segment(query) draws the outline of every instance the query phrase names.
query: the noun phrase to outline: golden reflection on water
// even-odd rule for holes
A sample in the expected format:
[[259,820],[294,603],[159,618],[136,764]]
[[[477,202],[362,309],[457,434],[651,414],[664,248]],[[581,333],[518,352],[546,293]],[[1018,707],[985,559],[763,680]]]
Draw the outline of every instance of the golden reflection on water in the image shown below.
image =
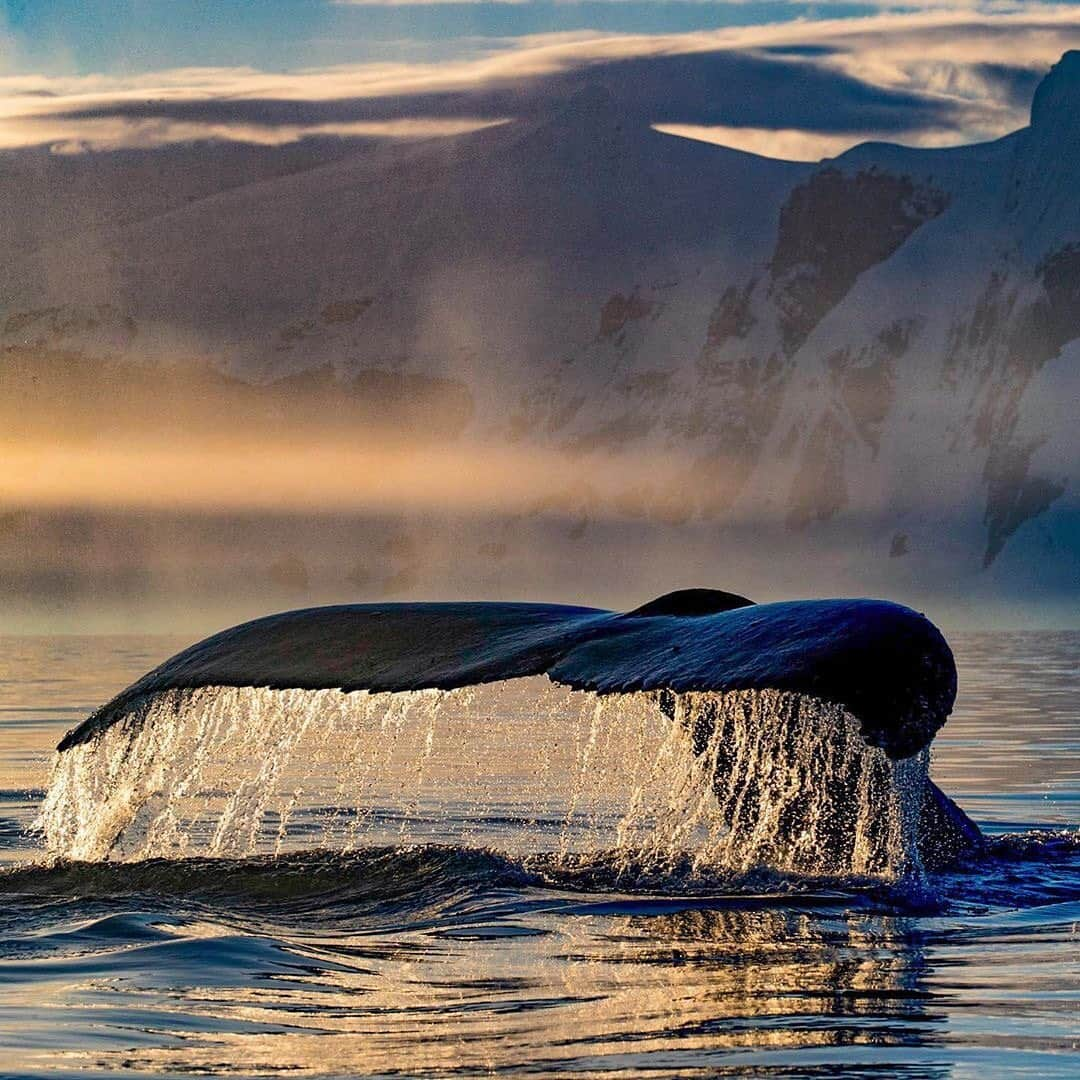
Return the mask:
[[[148,915],[136,893],[66,906],[54,896],[7,898],[0,908],[0,1074],[63,1069],[74,1073],[220,1075],[577,1075],[581,1077],[744,1074],[993,1075],[996,1069],[1062,1077],[1074,1075],[1078,970],[1076,901],[1011,912],[1006,880],[1001,914],[956,915],[934,920],[814,907],[805,895],[773,907],[732,907],[732,901],[669,900],[487,887],[481,913],[450,896],[399,912],[400,888],[385,907],[368,906],[368,883],[357,884],[364,912],[317,924],[289,911],[263,919],[226,902],[189,902],[182,889]],[[1008,641],[964,637],[955,642],[962,679],[957,711],[936,742],[935,780],[983,823],[1075,821],[1080,701],[1075,692],[1077,636],[1021,635]],[[27,821],[45,777],[49,749],[64,730],[175,646],[96,641],[8,642],[0,653],[0,787],[11,793],[1,815]],[[27,859],[26,842],[15,837],[0,858]],[[82,938],[74,919],[96,921]],[[1016,880],[1041,871],[1017,865]],[[571,739],[558,753],[577,760]],[[32,920],[40,902],[40,936]]]
[[[503,939],[439,941],[407,935],[399,952],[362,935],[297,937],[291,946],[292,960],[313,970],[264,974],[258,985],[185,991],[185,1011],[213,1022],[214,1034],[175,1033],[172,1044],[65,1055],[75,1065],[173,1072],[282,1072],[318,1076],[328,1070],[360,1075],[520,1069],[543,1075],[572,1067],[592,1076],[648,1070],[661,1060],[696,1072],[732,1054],[860,1045],[886,1047],[912,1040],[912,1020],[931,1025],[943,1019],[928,1010],[921,987],[924,957],[903,920],[876,916],[822,917],[788,910],[692,910],[645,916],[541,915],[530,919],[531,934]],[[168,1011],[172,995],[161,994],[156,1007]],[[889,1020],[903,1017],[904,1033]]]

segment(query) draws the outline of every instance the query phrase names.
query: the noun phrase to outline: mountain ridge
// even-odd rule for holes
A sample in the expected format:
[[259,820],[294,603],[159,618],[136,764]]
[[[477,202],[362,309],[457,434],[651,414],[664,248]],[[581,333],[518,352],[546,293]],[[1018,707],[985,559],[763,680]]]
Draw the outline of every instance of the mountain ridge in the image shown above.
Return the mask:
[[[911,584],[923,573],[956,589],[1044,591],[1080,579],[1080,512],[1074,483],[1080,454],[1067,404],[1080,396],[1080,143],[1080,51],[1067,53],[1035,91],[1031,126],[991,143],[930,151],[870,142],[817,165],[783,162],[677,138],[625,120],[602,88],[577,93],[554,113],[425,143],[336,145],[329,162],[293,150],[289,159],[196,146],[161,152],[201,195],[190,199],[171,189],[167,169],[145,201],[170,206],[137,222],[113,222],[106,182],[100,212],[83,204],[83,220],[34,253],[19,248],[0,275],[0,325],[5,365],[33,365],[36,351],[131,365],[208,363],[228,378],[267,388],[302,371],[327,371],[345,387],[416,386],[454,395],[453,437],[541,449],[561,457],[574,481],[536,498],[576,520],[562,537],[574,563],[590,522],[619,521],[662,537],[690,527],[718,537],[756,520],[784,552],[845,539],[854,573]],[[107,154],[57,161],[51,185],[78,189],[80,169],[108,173]],[[213,193],[203,190],[221,152],[252,179]],[[591,482],[599,463],[626,460],[630,479],[616,491]],[[635,461],[685,458],[674,475],[633,479]],[[492,549],[513,549],[526,525],[500,526]],[[115,160],[146,185],[148,159],[128,154]],[[395,423],[422,424],[437,396]],[[23,398],[15,411],[48,406]],[[138,187],[118,174],[115,191]]]

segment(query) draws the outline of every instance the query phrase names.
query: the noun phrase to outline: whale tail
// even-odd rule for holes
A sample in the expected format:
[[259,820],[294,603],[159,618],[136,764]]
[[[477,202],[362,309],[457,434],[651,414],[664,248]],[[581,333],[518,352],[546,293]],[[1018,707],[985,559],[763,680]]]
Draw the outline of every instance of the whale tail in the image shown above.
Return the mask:
[[[55,804],[79,822],[99,820],[78,785],[95,774],[95,755],[109,761],[99,791],[112,798],[117,768],[157,770],[162,749],[144,729],[182,724],[184,710],[208,708],[207,721],[190,729],[198,733],[219,729],[222,700],[253,709],[252,726],[304,697],[359,692],[388,701],[538,676],[596,700],[647,700],[690,736],[691,758],[715,796],[725,828],[710,841],[729,866],[765,865],[814,872],[879,872],[944,866],[980,844],[977,827],[929,780],[927,747],[951,710],[956,690],[955,661],[942,635],[925,617],[902,606],[879,600],[811,600],[757,605],[739,595],[711,590],[686,590],[666,595],[627,613],[557,605],[472,603],[351,605],[287,612],[234,627],[193,645],[145,675],[65,736],[61,743]],[[145,776],[120,785],[136,799],[157,794]],[[294,745],[297,723],[275,720],[286,743]]]
[[921,863],[928,870],[941,870],[952,866],[964,859],[978,855],[986,849],[986,842],[976,823],[947,795],[932,781],[928,781],[925,795],[920,811],[918,838]]

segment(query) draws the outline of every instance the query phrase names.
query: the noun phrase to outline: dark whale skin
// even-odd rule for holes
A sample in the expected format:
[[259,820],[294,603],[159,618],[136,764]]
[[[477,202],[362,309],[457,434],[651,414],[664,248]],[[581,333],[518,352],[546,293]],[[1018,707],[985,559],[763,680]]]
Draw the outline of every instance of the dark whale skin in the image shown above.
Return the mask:
[[134,701],[160,691],[211,686],[392,691],[459,687],[540,674],[569,687],[606,694],[647,690],[700,691],[771,689],[794,691],[842,705],[859,720],[865,740],[895,758],[908,757],[928,745],[949,714],[956,695],[956,669],[951,651],[938,629],[920,613],[889,601],[864,599],[790,601],[757,605],[735,594],[697,589],[669,594],[626,614],[585,607],[523,603],[407,603],[338,605],[275,614],[222,631],[186,649],[143,676],[67,734],[57,748],[62,751],[89,740],[118,721]]

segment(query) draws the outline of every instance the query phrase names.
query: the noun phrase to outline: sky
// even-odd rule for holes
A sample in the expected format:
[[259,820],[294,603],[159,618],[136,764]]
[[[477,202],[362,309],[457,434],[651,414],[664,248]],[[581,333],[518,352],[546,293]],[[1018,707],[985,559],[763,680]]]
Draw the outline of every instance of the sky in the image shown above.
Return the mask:
[[1064,49],[1080,44],[1080,4],[945,2],[889,4],[671,0],[543,0],[425,3],[327,0],[6,0],[0,6],[0,146],[49,145],[57,152],[155,145],[198,138],[278,144],[314,135],[432,135],[543,109],[572,91],[585,76],[614,84],[622,103],[662,129],[779,157],[814,160],[870,138],[920,145],[947,145],[992,139],[1024,125],[1034,84]]

